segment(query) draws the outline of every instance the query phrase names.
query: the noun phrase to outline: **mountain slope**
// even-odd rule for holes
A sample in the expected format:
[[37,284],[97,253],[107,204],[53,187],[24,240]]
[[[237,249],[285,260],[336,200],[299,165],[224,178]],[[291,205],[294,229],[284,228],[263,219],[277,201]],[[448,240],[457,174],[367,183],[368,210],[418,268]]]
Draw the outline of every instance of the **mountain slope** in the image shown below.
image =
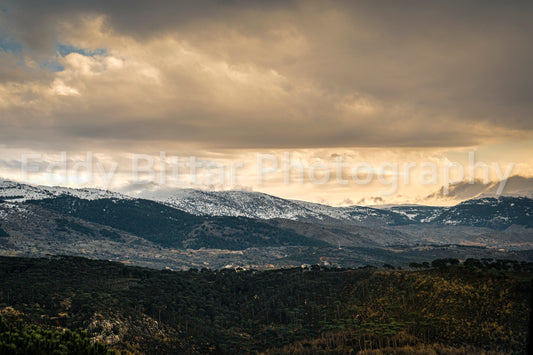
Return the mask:
[[518,225],[525,226],[529,228],[533,228],[533,199],[522,197],[501,197],[497,198],[486,198],[466,201],[455,206],[446,209],[433,219],[432,223],[448,225],[466,225],[480,227],[486,227],[498,230],[502,230],[514,225]]
[[197,215],[220,216],[235,216],[264,219],[282,218],[296,220],[303,220],[317,222],[326,221],[331,218],[326,211],[315,211],[299,201],[292,201],[262,193],[256,192],[234,191],[206,191],[190,189],[177,189],[155,194],[151,193],[142,196],[148,199],[156,200],[189,213]]
[[189,189],[178,189],[175,190],[157,193],[146,193],[143,197],[161,202],[168,205],[195,215],[216,216],[237,216],[261,219],[270,219],[279,218],[311,223],[332,224],[336,223],[379,226],[408,224],[413,222],[403,215],[374,208],[357,206],[345,207],[336,207],[303,201],[285,199],[258,192],[232,191],[205,191]]
[[[264,220],[273,219],[284,219],[308,223],[363,226],[372,228],[424,224],[474,226],[502,230],[514,224],[529,227],[533,225],[531,213],[531,200],[527,198],[509,197],[469,200],[452,207],[438,207],[411,205],[374,208],[357,206],[337,207],[303,201],[289,200],[261,193],[240,191],[204,191],[188,189],[180,189],[157,193],[146,193],[153,200],[148,209],[157,209],[159,205],[167,205],[162,209],[177,214],[176,209],[186,212],[180,216],[185,220],[194,217],[212,217],[204,229],[218,230],[211,225],[226,223],[220,219],[216,224],[216,217],[241,217]],[[58,199],[56,206],[68,201],[63,197],[70,197],[85,201],[96,201],[109,200],[118,201],[141,201],[128,196],[113,192],[94,189],[75,189],[56,187],[34,186],[7,181],[0,181],[0,200],[16,202],[47,200],[47,204],[53,204],[51,200]],[[161,224],[159,238],[154,231],[142,230],[140,226],[135,227],[138,218],[126,224],[130,228],[137,228],[134,233],[142,233],[159,242],[163,239],[173,245],[180,245],[169,241],[175,237],[191,247],[199,247],[198,241],[186,242],[188,233],[212,238],[199,230],[194,231],[185,224],[180,230],[165,230],[166,223],[156,222],[161,215],[154,214],[143,218],[147,227]],[[523,181],[519,182],[516,177],[508,180],[509,186],[528,184]],[[135,207],[135,203],[124,203],[124,206]],[[242,234],[245,229],[240,228],[235,233]],[[251,224],[243,219],[240,224]],[[282,245],[286,242],[278,240]],[[230,224],[235,222],[228,220]]]
[[452,255],[462,259],[472,257],[524,258],[524,250],[533,249],[533,229],[514,226],[500,232],[486,228],[455,225],[415,224],[374,228],[347,224],[327,224],[309,223],[283,219],[257,220],[240,217],[215,217],[195,216],[152,201],[140,200],[83,200],[68,196],[25,203],[0,202],[0,227],[5,233],[0,238],[0,255],[44,256],[49,255],[76,255],[99,259],[112,260],[161,269],[168,266],[173,269],[213,267],[218,268],[245,265],[261,268],[266,266],[291,267],[303,264],[327,263],[346,266],[379,265],[390,263],[406,265],[411,261],[419,261],[421,257],[445,257]]
[[381,208],[404,216],[414,223],[431,223],[433,220],[447,209],[446,207],[424,206],[422,205],[400,205],[396,206],[391,206],[383,207]]
[[328,246],[325,242],[311,239],[287,230],[281,230],[263,222],[247,218],[227,217],[206,217],[196,216],[153,201],[138,199],[108,199],[86,200],[64,195],[56,198],[29,201],[29,202],[60,213],[122,230],[166,247],[183,248],[215,248],[241,250],[250,247],[299,245],[308,246]]
[[30,200],[37,200],[56,197],[66,195],[88,200],[92,200],[105,198],[126,199],[132,198],[125,195],[115,192],[104,190],[88,188],[81,189],[77,189],[55,186],[56,187],[40,186],[34,186],[0,179],[0,200],[15,202],[24,202]]
[[[337,225],[349,225],[369,227],[389,227],[407,225],[427,224],[442,225],[456,225],[480,227],[486,227],[498,230],[502,230],[514,224],[529,227],[533,226],[533,217],[531,213],[531,199],[516,197],[502,197],[498,199],[480,199],[467,201],[453,207],[442,207],[411,205],[374,208],[357,206],[337,207],[302,201],[284,199],[257,192],[227,191],[176,190],[162,195],[151,197],[157,199],[168,205],[195,215],[214,216],[244,216],[252,218],[269,219],[286,219],[300,222]],[[492,202],[498,204],[492,207]]]

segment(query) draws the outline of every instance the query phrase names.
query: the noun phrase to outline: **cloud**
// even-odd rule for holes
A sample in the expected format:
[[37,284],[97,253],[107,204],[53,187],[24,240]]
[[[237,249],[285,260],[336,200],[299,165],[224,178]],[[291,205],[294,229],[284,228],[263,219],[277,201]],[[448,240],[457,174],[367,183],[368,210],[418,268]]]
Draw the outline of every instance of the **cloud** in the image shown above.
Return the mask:
[[[524,139],[531,137],[533,102],[529,97],[533,89],[533,72],[529,69],[533,56],[528,36],[533,26],[529,18],[531,3],[476,2],[350,2],[239,1],[159,2],[157,7],[147,2],[129,1],[125,12],[123,2],[7,1],[0,22],[0,35],[23,48],[15,52],[6,47],[0,54],[0,142],[10,146],[69,150],[84,145],[126,150],[145,145],[166,149],[193,145],[210,149],[361,147],[456,147]],[[56,63],[53,70],[44,63]]]
[[[476,180],[472,182],[464,181],[450,186],[447,194],[443,188],[442,188],[426,197],[425,200],[430,201],[454,200],[459,201],[475,198],[488,197],[511,196],[520,196],[533,197],[533,178],[516,175],[514,175],[503,181],[494,181],[484,182],[480,180]],[[498,191],[501,187],[502,191]]]

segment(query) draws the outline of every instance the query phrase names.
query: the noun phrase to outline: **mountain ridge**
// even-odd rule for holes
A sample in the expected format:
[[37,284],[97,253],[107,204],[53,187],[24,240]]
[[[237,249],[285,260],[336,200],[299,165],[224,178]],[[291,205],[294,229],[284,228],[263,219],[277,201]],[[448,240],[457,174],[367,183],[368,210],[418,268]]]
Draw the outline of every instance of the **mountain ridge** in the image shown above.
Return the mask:
[[[451,207],[439,207],[412,205],[386,207],[381,209],[359,206],[335,207],[302,201],[288,200],[260,193],[187,191],[190,199],[175,199],[173,204],[153,200],[141,199],[105,191],[36,187],[11,182],[0,184],[0,239],[0,254],[34,256],[53,254],[75,255],[119,261],[157,268],[220,267],[235,265],[264,265],[289,266],[318,263],[355,266],[368,264],[399,263],[405,264],[422,259],[455,255],[459,258],[480,257],[492,257],[528,260],[528,250],[533,250],[533,200],[528,198],[506,197],[469,200]],[[219,208],[210,216],[211,207],[218,204]],[[180,209],[183,204],[193,213]],[[229,217],[226,206],[233,208]]]
[[[206,191],[190,189],[175,190],[173,195],[169,192],[165,194],[146,196],[146,200],[153,201],[196,216],[223,217],[242,217],[261,220],[284,219],[308,223],[329,224],[349,224],[376,227],[434,223],[453,225],[467,225],[486,226],[491,225],[497,229],[505,229],[515,222],[528,227],[533,227],[533,213],[532,208],[533,200],[528,197],[488,197],[464,201],[452,206],[446,207],[415,205],[405,205],[377,208],[362,206],[334,207],[328,205],[296,200],[289,200],[259,192],[231,191]],[[85,200],[137,200],[134,197],[111,191],[94,189],[77,189],[58,187],[32,186],[4,180],[0,182],[0,199],[15,202],[23,202],[57,198],[64,196],[70,196]],[[483,216],[478,215],[472,220],[467,219],[473,214],[472,205],[484,210],[493,208],[493,212],[488,212]],[[522,211],[512,204],[518,201],[523,206],[524,216],[518,216]],[[499,217],[501,226],[496,225]],[[503,211],[507,218],[501,217]],[[490,216],[494,222],[487,221]],[[466,215],[457,215],[461,211]]]

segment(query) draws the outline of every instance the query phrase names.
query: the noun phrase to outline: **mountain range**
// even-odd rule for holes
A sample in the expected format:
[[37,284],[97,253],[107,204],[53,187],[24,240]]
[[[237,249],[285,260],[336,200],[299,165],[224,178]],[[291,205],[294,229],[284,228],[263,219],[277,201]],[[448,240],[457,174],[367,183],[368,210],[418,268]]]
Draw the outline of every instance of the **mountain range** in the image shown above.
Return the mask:
[[336,207],[303,201],[289,200],[257,192],[227,191],[174,190],[170,193],[137,198],[105,190],[34,186],[4,180],[0,183],[0,253],[4,255],[23,255],[68,254],[115,260],[153,267],[185,268],[202,266],[219,267],[235,265],[286,266],[308,263],[330,263],[349,266],[390,262],[402,264],[428,257],[451,254],[459,257],[478,256],[493,256],[528,259],[533,246],[533,200],[527,197],[487,197],[468,200],[451,207],[440,207],[411,205],[376,208],[358,206]]

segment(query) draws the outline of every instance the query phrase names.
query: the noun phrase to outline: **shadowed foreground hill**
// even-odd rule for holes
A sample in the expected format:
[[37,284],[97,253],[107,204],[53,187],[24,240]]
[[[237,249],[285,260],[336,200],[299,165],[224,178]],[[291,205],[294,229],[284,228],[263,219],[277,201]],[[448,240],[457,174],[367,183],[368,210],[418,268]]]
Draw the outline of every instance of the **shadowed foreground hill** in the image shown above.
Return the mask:
[[0,261],[0,312],[9,324],[21,319],[26,323],[52,329],[61,328],[84,329],[93,340],[106,342],[113,349],[138,353],[242,354],[249,353],[335,354],[361,351],[366,354],[379,348],[385,353],[431,353],[435,351],[451,354],[502,353],[525,354],[531,289],[531,273],[529,264],[469,260],[466,264],[458,264],[452,259],[432,263],[436,268],[421,268],[415,271],[387,270],[368,268],[356,270],[322,269],[318,266],[271,271],[197,270],[178,272],[131,267],[116,263],[72,257],[59,257],[36,259],[2,257]]

